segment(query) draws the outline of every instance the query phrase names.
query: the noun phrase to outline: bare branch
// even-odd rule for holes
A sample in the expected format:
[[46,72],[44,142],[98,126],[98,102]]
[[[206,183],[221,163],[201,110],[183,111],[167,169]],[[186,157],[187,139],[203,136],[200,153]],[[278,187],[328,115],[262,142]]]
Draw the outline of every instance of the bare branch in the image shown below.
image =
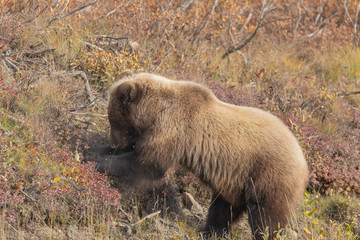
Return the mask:
[[345,11],[346,16],[348,17],[352,25],[354,26],[354,24],[353,20],[350,15],[348,11],[348,7],[351,2],[352,1],[347,2],[349,1],[343,1],[343,3]]
[[324,30],[323,28],[321,29],[316,32],[315,31],[310,34],[307,35],[308,38],[304,40],[300,41],[297,42],[289,45],[288,48],[290,48],[296,45],[302,44],[313,40],[319,36],[323,31]]
[[248,24],[252,17],[253,13],[253,11],[251,10],[245,22],[242,26],[239,32],[239,34],[241,34],[245,28],[247,24]]
[[70,2],[70,0],[67,0],[66,4],[62,10],[60,11],[58,15],[62,14],[66,9],[68,6]]
[[[232,35],[231,26],[229,25],[228,31],[232,44],[234,48],[236,47],[234,39]],[[244,54],[239,50],[237,52],[241,57],[242,55],[245,65],[247,65],[247,63],[248,63],[246,58]]]
[[[271,1],[262,0],[262,6],[260,11],[260,15],[259,15],[256,29],[252,32],[250,36],[243,41],[239,46],[235,47],[233,47],[225,52],[222,57],[223,59],[229,55],[235,52],[240,50],[246,46],[256,35],[261,28],[266,25],[270,23],[275,21],[264,22],[265,18],[272,12],[276,11],[280,7],[274,7],[274,3],[275,2]],[[251,16],[251,12],[248,17],[248,21]],[[243,27],[245,26],[244,24]]]
[[302,16],[302,11],[300,5],[301,0],[299,0],[297,1],[298,15],[298,19],[295,26],[294,32],[297,32],[297,30],[299,26]]
[[324,9],[322,4],[322,0],[320,0],[319,12],[315,20],[314,25],[315,27],[319,26],[317,24],[321,16],[321,14],[322,14]]
[[355,35],[357,32],[357,26],[358,18],[360,7],[360,1],[357,6],[356,15],[355,15],[354,30]]
[[219,0],[214,0],[210,10],[203,20],[204,21],[205,21],[202,27],[199,29],[194,33],[192,43],[194,43],[196,39],[200,34],[206,27],[208,23],[209,19],[213,12],[215,8],[218,1]]

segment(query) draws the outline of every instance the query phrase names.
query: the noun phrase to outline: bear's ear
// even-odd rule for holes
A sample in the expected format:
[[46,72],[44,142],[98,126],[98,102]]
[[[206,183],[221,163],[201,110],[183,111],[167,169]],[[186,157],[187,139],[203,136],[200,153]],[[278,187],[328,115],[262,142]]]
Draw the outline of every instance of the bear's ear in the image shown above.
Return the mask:
[[141,93],[140,89],[135,83],[127,81],[128,82],[121,83],[118,87],[117,92],[119,100],[124,103],[135,102],[140,98]]
[[130,69],[128,69],[124,70],[119,76],[118,79],[120,79],[130,76],[134,74]]

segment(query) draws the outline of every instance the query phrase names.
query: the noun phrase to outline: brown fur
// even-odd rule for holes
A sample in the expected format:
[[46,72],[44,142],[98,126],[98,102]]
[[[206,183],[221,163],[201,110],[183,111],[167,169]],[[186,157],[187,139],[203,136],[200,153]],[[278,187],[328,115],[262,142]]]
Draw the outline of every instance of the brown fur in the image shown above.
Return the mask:
[[188,169],[211,187],[214,193],[213,201],[209,213],[205,232],[214,231],[218,234],[223,234],[231,223],[237,220],[246,210],[249,215],[249,221],[254,235],[257,239],[261,238],[260,232],[268,225],[270,232],[278,229],[278,223],[283,228],[302,195],[308,181],[308,168],[300,147],[296,139],[288,128],[277,118],[269,113],[255,108],[236,106],[219,101],[208,88],[195,83],[184,81],[173,81],[156,75],[145,73],[133,74],[129,72],[111,87],[108,113],[111,127],[111,141],[121,149],[133,144],[139,163],[155,167],[162,175],[173,165],[180,164]]

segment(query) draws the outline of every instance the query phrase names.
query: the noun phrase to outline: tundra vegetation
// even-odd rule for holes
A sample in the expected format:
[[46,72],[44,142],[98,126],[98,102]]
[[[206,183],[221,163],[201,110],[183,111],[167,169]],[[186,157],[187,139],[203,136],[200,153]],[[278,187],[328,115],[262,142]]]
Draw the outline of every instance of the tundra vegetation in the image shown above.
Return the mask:
[[[83,163],[85,146],[105,142],[110,129],[107,119],[107,91],[123,70],[145,71],[176,79],[192,80],[208,86],[220,100],[234,104],[261,108],[281,118],[297,137],[310,167],[310,183],[302,201],[290,222],[290,229],[279,239],[360,239],[360,54],[359,23],[360,5],[359,1],[293,0],[286,1],[176,0],[157,1],[73,0],[0,0],[0,239],[106,239],[202,239],[197,233],[203,225],[205,216],[202,210],[210,205],[210,192],[194,176],[182,169],[173,169],[174,175],[165,177],[164,184],[153,189],[128,189],[105,175],[97,173],[93,163]],[[230,239],[251,239],[250,229],[245,220],[234,226]],[[198,203],[189,204],[180,202],[180,210],[173,211],[167,200],[175,201],[185,195]],[[156,196],[151,203],[143,196]]]

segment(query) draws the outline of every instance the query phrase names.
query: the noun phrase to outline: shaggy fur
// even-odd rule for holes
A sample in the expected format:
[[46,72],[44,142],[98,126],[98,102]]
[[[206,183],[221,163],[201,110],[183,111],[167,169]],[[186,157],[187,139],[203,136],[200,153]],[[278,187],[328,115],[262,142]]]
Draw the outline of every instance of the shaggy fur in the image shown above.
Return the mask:
[[233,222],[237,221],[242,214],[247,212],[254,237],[259,240],[268,225],[270,233],[270,239],[274,238],[273,232],[279,227],[284,227],[302,195],[308,181],[308,168],[301,149],[296,139],[288,128],[277,118],[269,113],[255,108],[236,106],[219,101],[209,89],[201,85],[186,81],[174,81],[156,75],[145,73],[134,74],[128,70],[110,89],[108,114],[111,127],[111,142],[121,149],[133,146],[133,151],[119,157],[118,163],[106,163],[102,168],[111,174],[126,178],[126,172],[122,168],[134,160],[137,169],[131,168],[131,175],[143,175],[151,181],[161,178],[170,167],[180,164],[188,169],[212,189],[214,193],[205,228],[205,233],[215,232],[217,236],[225,234]]

